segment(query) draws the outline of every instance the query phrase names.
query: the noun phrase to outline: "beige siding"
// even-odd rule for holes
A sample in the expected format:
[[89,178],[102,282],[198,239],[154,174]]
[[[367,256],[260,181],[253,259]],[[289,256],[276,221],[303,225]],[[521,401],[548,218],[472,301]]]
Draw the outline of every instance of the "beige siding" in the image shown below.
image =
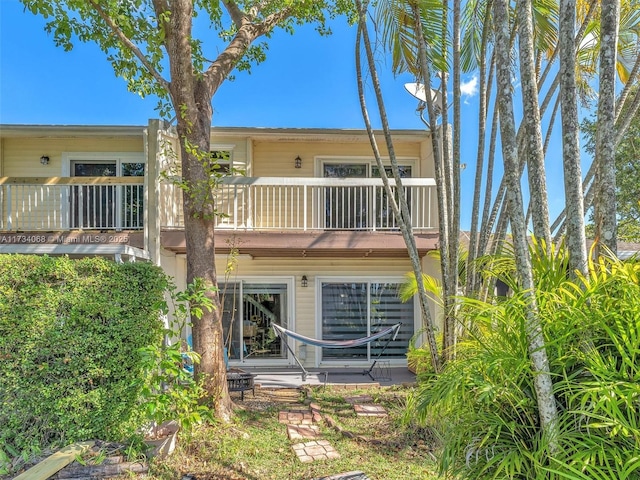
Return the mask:
[[[51,177],[62,176],[65,169],[63,158],[67,153],[80,152],[89,152],[93,153],[114,152],[139,153],[142,161],[144,157],[144,148],[142,136],[136,138],[128,137],[88,138],[3,138],[2,167],[3,176],[12,177]],[[1,198],[2,218],[8,218],[8,208],[12,212],[13,228],[24,230],[56,230],[61,228],[60,211],[67,206],[61,195],[62,189],[53,187],[31,186],[13,186],[10,204],[6,198]],[[42,165],[39,158],[45,154],[50,159],[48,165]],[[6,186],[4,192],[8,197],[8,191]],[[0,225],[1,228],[7,228],[8,225]]]
[[[264,176],[271,177],[284,176],[317,177],[317,162],[323,157],[346,158],[355,157],[373,159],[370,143],[307,142],[303,143],[295,142],[271,142],[262,140],[253,142],[253,176]],[[422,176],[421,147],[420,142],[394,144],[397,157],[401,159],[417,160],[414,177]],[[302,160],[302,166],[299,170],[294,167],[294,160],[299,155]],[[380,145],[382,155],[386,155],[386,150]]]
[[[60,176],[62,171],[62,152],[134,152],[145,153],[142,135],[137,137],[83,138],[3,138],[2,161],[2,176],[27,176],[47,177]],[[39,158],[44,155],[50,158],[50,165],[42,166]]]
[[[249,258],[242,255],[238,260],[237,267],[227,279],[223,277],[229,258],[220,256],[216,260],[216,267],[219,274],[219,282],[232,282],[244,280],[247,278],[294,277],[293,321],[296,331],[306,336],[317,338],[316,315],[318,308],[316,297],[318,277],[334,277],[371,279],[372,278],[394,277],[399,279],[412,269],[408,259],[348,259],[344,258],[330,259],[295,258]],[[424,259],[425,274],[436,275],[437,263],[430,259]],[[306,365],[314,366],[315,358],[314,348],[308,347]],[[301,275],[306,275],[308,279],[308,287],[301,287]],[[416,330],[420,329],[419,317],[415,326]],[[432,316],[436,313],[435,305],[432,305]],[[418,317],[418,309],[416,305],[416,314]]]

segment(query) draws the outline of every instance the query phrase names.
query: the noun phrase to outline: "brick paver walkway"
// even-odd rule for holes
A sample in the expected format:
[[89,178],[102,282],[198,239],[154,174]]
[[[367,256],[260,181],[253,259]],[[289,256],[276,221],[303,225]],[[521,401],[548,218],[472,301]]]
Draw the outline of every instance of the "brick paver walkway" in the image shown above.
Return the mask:
[[354,404],[354,410],[358,416],[381,417],[385,417],[389,415],[386,410],[383,406],[379,405],[367,404]]
[[279,411],[279,422],[289,425],[311,425],[313,422],[313,415],[311,411],[307,410],[291,410],[287,411]]
[[291,446],[301,462],[306,463],[319,460],[325,460],[339,458],[340,456],[338,452],[330,444],[328,440],[320,440],[316,441],[312,441],[304,443],[298,443]]
[[316,439],[320,437],[320,431],[318,425],[287,425],[287,433],[290,440]]

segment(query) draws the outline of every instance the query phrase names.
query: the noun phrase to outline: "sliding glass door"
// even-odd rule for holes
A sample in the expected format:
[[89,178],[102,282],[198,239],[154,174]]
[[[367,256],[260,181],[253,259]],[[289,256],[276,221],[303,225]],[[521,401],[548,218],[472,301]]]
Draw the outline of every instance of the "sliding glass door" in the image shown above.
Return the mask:
[[[409,340],[414,333],[414,301],[403,303],[398,298],[399,282],[383,282],[363,281],[357,282],[331,281],[321,283],[321,316],[322,336],[323,340],[344,340],[365,337],[384,328],[398,323],[402,323],[397,339],[390,342],[382,357],[390,359],[401,359],[405,357]],[[342,349],[322,349],[322,360],[357,360],[368,361],[379,354],[388,340],[388,336],[361,347]]]
[[225,342],[230,360],[263,359],[287,359],[287,353],[286,346],[282,345],[280,339],[274,332],[272,326],[273,322],[288,329],[288,283],[252,283],[238,282],[219,285],[223,307],[223,329]]

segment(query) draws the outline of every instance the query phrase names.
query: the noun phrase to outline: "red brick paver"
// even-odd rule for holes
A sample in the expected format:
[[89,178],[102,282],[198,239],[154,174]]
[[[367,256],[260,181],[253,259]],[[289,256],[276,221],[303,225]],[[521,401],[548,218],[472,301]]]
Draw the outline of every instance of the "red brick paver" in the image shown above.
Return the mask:
[[280,423],[291,425],[311,425],[313,422],[313,416],[311,412],[307,410],[293,410],[289,411],[280,411],[278,418]]
[[316,439],[320,437],[320,431],[318,426],[314,425],[287,425],[287,433],[290,440]]
[[355,404],[354,409],[358,416],[383,417],[389,416],[386,410],[383,406],[378,405],[364,404]]
[[327,440],[320,440],[316,441],[313,441],[291,445],[298,458],[302,463],[307,463],[319,460],[325,460],[339,458],[340,456],[338,452],[333,448]]

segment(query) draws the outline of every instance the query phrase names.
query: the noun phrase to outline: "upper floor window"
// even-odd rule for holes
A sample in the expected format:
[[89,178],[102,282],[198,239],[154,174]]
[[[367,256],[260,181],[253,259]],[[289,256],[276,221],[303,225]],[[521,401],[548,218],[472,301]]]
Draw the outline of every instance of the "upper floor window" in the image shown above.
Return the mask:
[[228,149],[218,149],[210,151],[210,158],[215,165],[217,165],[215,172],[220,175],[225,176],[232,175],[233,171],[232,150]]

